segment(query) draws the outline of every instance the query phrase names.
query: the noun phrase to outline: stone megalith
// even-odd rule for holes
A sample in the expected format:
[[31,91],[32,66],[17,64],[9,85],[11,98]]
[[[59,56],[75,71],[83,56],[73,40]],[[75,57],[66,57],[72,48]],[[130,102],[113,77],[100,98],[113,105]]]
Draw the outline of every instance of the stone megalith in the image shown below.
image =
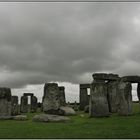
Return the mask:
[[137,88],[137,95],[140,103],[140,83],[138,83]]
[[20,109],[21,113],[27,113],[28,111],[28,96],[22,96],[21,98],[21,102]]
[[121,80],[124,82],[137,83],[139,83],[140,81],[140,76],[134,75],[130,76],[125,76],[121,77]]
[[59,92],[60,104],[61,106],[65,106],[66,105],[65,92],[65,87],[61,86],[62,87],[59,87],[60,94]]
[[117,99],[119,99],[117,97],[118,93],[117,88],[118,90],[117,86],[118,88],[118,81],[111,81],[107,83],[108,91],[108,92],[107,96],[108,94],[107,99],[108,97],[109,111],[112,113],[116,113],[117,111],[117,101],[118,103]]
[[18,100],[18,96],[12,96],[12,115],[18,115],[19,113],[19,109]]
[[31,112],[36,112],[38,107],[37,98],[36,96],[31,96]]
[[117,98],[119,98],[116,100],[120,101],[118,103],[118,114],[124,116],[131,115],[132,113],[132,95],[131,93],[132,87],[130,82],[126,82],[120,81],[118,84],[118,94]]
[[43,110],[45,113],[52,114],[57,114],[55,115],[59,114],[60,103],[59,94],[59,88],[57,83],[46,83],[44,87],[44,91],[43,102]]
[[90,88],[90,84],[80,84],[80,103],[79,108],[80,110],[84,110],[85,106],[89,105],[89,98],[87,88]]
[[93,81],[93,83],[91,85],[90,101],[89,107],[89,111],[90,117],[104,117],[109,116],[110,112],[109,114],[109,108],[107,98],[107,84],[104,82],[97,82]]
[[108,81],[115,81],[120,79],[119,75],[118,74],[114,74],[110,73],[109,74],[105,73],[94,73],[92,76],[94,80],[94,81],[99,82],[103,82],[107,80]]
[[2,88],[1,86],[0,91],[0,117],[4,117],[11,116],[11,89],[9,88],[4,88],[6,87]]

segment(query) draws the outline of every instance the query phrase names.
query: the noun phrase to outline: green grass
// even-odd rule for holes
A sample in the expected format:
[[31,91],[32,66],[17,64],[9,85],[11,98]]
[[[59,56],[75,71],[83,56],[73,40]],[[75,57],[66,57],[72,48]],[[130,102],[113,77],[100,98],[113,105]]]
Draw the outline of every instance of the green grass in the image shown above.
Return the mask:
[[[89,118],[88,114],[83,113],[84,112],[79,112],[77,116],[72,116],[71,118],[72,122],[62,123],[46,123],[32,122],[32,118],[35,114],[34,113],[30,114],[28,114],[29,119],[28,121],[24,121],[4,120],[0,120],[0,138],[140,138],[140,105],[138,104],[134,104],[133,111],[134,109],[134,115],[126,117],[118,116],[117,114],[113,114],[112,116],[105,118]],[[81,116],[82,113],[84,116]]]

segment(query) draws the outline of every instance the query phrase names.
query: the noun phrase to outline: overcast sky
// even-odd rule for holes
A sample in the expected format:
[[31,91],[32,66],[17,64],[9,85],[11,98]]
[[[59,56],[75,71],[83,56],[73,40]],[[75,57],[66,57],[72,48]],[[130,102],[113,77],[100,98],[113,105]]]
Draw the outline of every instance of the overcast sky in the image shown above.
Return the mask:
[[[91,83],[92,79],[92,74],[95,72],[110,72],[119,74],[120,76],[127,75],[140,75],[140,3],[122,3],[109,3],[105,2],[99,3],[93,2],[89,3],[75,2],[57,2],[53,3],[49,2],[43,3],[35,3],[31,2],[25,3],[24,2],[18,3],[13,2],[0,3],[0,85],[12,88],[12,94],[21,96],[25,92],[33,92],[41,100],[43,93],[43,84],[46,82],[56,81],[59,85],[64,85],[66,88],[66,93],[67,101],[79,100],[79,83]],[[134,93],[137,86],[133,86]]]

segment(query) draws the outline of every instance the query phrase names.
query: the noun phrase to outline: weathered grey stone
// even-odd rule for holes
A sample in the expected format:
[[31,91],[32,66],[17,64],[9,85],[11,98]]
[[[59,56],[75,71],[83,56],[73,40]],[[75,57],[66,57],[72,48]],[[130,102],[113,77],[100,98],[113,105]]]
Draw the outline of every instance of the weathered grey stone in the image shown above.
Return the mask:
[[20,109],[21,113],[27,113],[28,111],[28,97],[26,96],[22,96],[21,99],[21,104]]
[[13,116],[0,116],[0,120],[9,120],[13,119]]
[[89,100],[87,88],[86,86],[85,88],[85,84],[80,84],[80,104],[79,108],[80,110],[84,110],[85,106],[89,104]]
[[65,122],[70,121],[70,118],[69,118],[65,116],[53,115],[43,114],[39,114],[41,115],[36,115],[33,117],[33,121],[38,122]]
[[80,88],[85,88],[83,89],[87,88],[85,89],[90,88],[90,84],[80,84]]
[[137,88],[137,95],[140,103],[140,83],[138,83]]
[[77,111],[79,110],[79,107],[76,101],[75,100],[73,107],[74,110]]
[[68,116],[75,115],[76,115],[76,113],[73,108],[66,106],[61,106],[60,109],[60,115]]
[[66,105],[70,107],[71,107],[70,102],[66,102],[68,103]]
[[35,96],[31,96],[31,112],[36,112],[38,107],[37,101],[37,97]]
[[61,106],[65,106],[66,105],[65,92],[65,87],[61,86],[62,87],[59,87],[60,94],[59,92],[60,104]]
[[109,114],[109,108],[107,98],[107,84],[103,82],[96,82],[94,81],[91,85],[90,101],[89,107],[89,111],[90,117],[104,117],[109,116],[110,112]]
[[19,113],[18,99],[18,96],[12,96],[12,115],[18,115]]
[[46,114],[38,114],[40,115],[35,115],[32,120],[35,122],[49,122],[48,115]]
[[25,115],[16,115],[18,116],[13,116],[13,120],[23,121],[28,120],[27,116]]
[[109,73],[110,74],[104,73],[95,73],[91,76],[93,76],[93,79],[97,82],[101,82],[107,80],[111,81],[115,81],[120,79],[119,76],[120,75]]
[[118,103],[117,99],[119,99],[117,97],[118,93],[117,88],[118,90],[117,86],[118,88],[118,81],[111,81],[107,83],[108,87],[108,97],[109,111],[112,113],[116,113],[117,111],[117,101]]
[[46,83],[44,87],[44,91],[43,104],[43,110],[45,113],[52,114],[59,114],[60,101],[59,96],[59,91],[58,84],[56,83]]
[[6,117],[11,116],[11,89],[9,88],[0,88],[0,117],[2,118]]
[[140,76],[123,76],[122,78],[121,76],[121,81],[126,82],[136,83],[140,83]]
[[121,115],[125,116],[133,114],[132,113],[132,95],[131,93],[132,87],[130,82],[126,82],[120,81],[118,85],[118,94],[117,98],[119,98],[116,100],[120,101],[118,103],[118,114]]
[[89,105],[85,106],[84,112],[87,113],[89,113]]

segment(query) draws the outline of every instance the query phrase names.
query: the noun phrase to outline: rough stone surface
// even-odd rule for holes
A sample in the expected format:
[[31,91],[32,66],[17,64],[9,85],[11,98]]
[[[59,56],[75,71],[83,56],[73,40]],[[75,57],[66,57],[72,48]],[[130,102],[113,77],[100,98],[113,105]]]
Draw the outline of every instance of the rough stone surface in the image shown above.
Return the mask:
[[61,86],[62,87],[59,87],[60,94],[59,92],[60,104],[61,106],[65,106],[66,105],[65,92],[65,87]]
[[117,96],[118,95],[117,92],[118,94],[117,90],[119,88],[117,88],[118,86],[118,82],[116,81],[111,81],[107,83],[108,87],[108,97],[109,111],[112,113],[116,113],[117,111],[117,101],[118,103],[117,98],[118,100]]
[[0,116],[0,120],[9,120],[13,119],[13,116]]
[[126,82],[136,83],[140,83],[140,76],[123,76],[122,78],[121,76],[121,81]]
[[44,91],[43,102],[43,110],[45,113],[52,114],[59,114],[60,101],[59,96],[59,91],[58,84],[56,83],[46,83],[44,87]]
[[31,112],[36,112],[38,107],[37,98],[36,96],[31,96]]
[[60,109],[60,115],[68,116],[75,115],[76,115],[76,113],[73,108],[66,106],[61,106]]
[[140,83],[138,83],[137,90],[137,95],[140,103]]
[[21,99],[21,104],[20,109],[21,113],[27,113],[28,111],[28,97],[26,96],[22,96]]
[[14,121],[15,120],[22,121],[28,120],[28,119],[26,115],[16,115],[18,116],[13,116]]
[[80,84],[80,88],[87,88],[85,89],[90,88],[90,84]]
[[115,81],[120,79],[119,76],[120,75],[109,73],[110,74],[104,73],[95,73],[92,75],[94,80],[99,82],[107,80],[111,81]]
[[89,104],[89,100],[87,88],[84,87],[82,83],[82,86],[80,83],[80,104],[79,108],[80,110],[84,110],[85,106]]
[[36,115],[33,117],[33,121],[38,122],[63,122],[70,121],[70,118],[69,118],[65,116],[53,115],[43,114],[39,114],[41,115]]
[[9,88],[0,88],[0,117],[2,118],[6,117],[11,116],[11,89]]
[[109,116],[110,112],[109,114],[109,108],[107,98],[107,87],[106,83],[96,82],[94,81],[91,85],[90,101],[89,110],[90,117],[104,117]]
[[132,87],[130,82],[126,82],[120,81],[118,85],[118,95],[117,97],[119,102],[118,103],[118,114],[124,116],[131,115],[132,113],[132,95],[131,93]]
[[89,105],[85,106],[84,112],[87,113],[89,113]]
[[79,107],[76,101],[75,100],[73,107],[74,110],[77,111],[79,110]]
[[18,115],[19,113],[19,109],[18,100],[18,96],[12,96],[12,115]]

